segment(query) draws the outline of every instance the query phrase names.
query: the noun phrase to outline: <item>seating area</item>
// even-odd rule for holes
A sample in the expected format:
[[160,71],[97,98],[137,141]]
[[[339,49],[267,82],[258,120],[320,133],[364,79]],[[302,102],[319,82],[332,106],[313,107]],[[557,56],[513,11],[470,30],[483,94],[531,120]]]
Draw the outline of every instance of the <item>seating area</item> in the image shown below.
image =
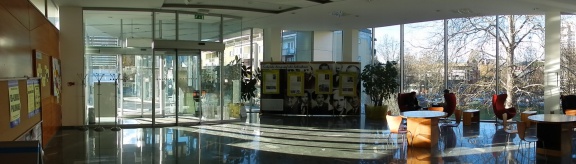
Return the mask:
[[[521,124],[516,123],[511,126],[520,130],[515,134],[508,134],[502,126],[494,126],[494,122],[482,122],[473,126],[464,126],[460,124],[455,127],[439,126],[441,132],[436,148],[423,148],[408,146],[404,136],[391,134],[390,125],[385,122],[365,120],[354,117],[263,117],[253,116],[258,119],[188,127],[145,128],[127,129],[118,132],[106,131],[97,133],[93,131],[81,131],[70,129],[61,131],[45,149],[46,163],[572,163],[576,162],[572,157],[564,158],[550,155],[546,156],[535,153],[534,144],[528,137],[536,135],[536,126],[525,129],[525,133],[521,132]],[[572,135],[568,138],[576,139],[576,135]],[[88,141],[85,137],[94,138]],[[570,147],[576,147],[573,142]],[[576,155],[573,150],[572,156]]]

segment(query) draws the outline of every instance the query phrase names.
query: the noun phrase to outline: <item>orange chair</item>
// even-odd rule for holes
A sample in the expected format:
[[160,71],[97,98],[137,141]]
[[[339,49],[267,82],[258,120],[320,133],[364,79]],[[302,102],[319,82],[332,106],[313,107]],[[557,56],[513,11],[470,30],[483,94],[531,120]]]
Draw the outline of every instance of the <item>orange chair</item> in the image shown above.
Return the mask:
[[507,119],[509,119],[513,118],[516,114],[516,109],[513,107],[509,108],[505,108],[505,104],[504,106],[507,96],[507,94],[501,94],[499,95],[493,95],[492,100],[492,105],[494,113],[496,116],[496,121],[499,119],[503,120],[503,114],[507,114]]
[[[460,110],[456,110],[454,111],[455,119],[455,123],[446,123],[439,125],[442,127],[449,127],[456,128],[458,130],[461,128],[458,128],[461,122],[462,115],[462,111]],[[442,135],[443,135],[443,132],[439,133]]]
[[402,143],[405,143],[407,140],[407,133],[410,131],[407,131],[405,126],[402,124],[402,120],[403,120],[402,116],[393,116],[388,114],[386,117],[387,124],[390,131],[389,135],[388,136],[388,143],[390,143],[391,135],[392,134],[402,135]]
[[428,110],[431,111],[437,111],[444,112],[444,107],[428,107]]

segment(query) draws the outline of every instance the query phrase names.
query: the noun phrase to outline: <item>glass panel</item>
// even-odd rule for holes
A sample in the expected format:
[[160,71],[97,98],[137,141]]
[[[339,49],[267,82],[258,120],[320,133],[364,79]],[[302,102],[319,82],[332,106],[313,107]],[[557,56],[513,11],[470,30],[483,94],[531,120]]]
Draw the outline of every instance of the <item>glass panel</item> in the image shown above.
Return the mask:
[[168,13],[156,12],[155,15],[155,31],[154,29],[155,35],[155,39],[170,40],[176,40],[176,24],[175,17],[176,17],[175,13]]
[[119,116],[121,119],[121,124],[151,124],[152,102],[152,89],[151,85],[152,81],[152,55],[123,55],[121,61],[122,79],[119,83],[121,91],[118,100],[119,104],[122,108],[120,109]]
[[[375,40],[374,46],[375,56],[373,60],[385,63],[387,61],[395,61],[399,64],[400,56],[400,25],[391,26],[375,28],[374,33],[374,42]],[[388,101],[389,109],[397,109],[397,102],[396,96],[392,96],[394,97]],[[362,92],[362,100],[366,100],[361,104],[371,104],[369,97],[365,97],[368,96]],[[362,63],[362,68],[369,63]],[[399,73],[397,78],[400,79],[400,73]],[[398,71],[400,71],[400,67],[398,67]],[[365,60],[363,57],[363,61]]]
[[201,40],[200,30],[201,26],[201,23],[205,20],[199,19],[195,19],[195,15],[191,14],[179,14],[179,24],[178,28],[179,32],[179,40],[188,40],[197,41]]
[[576,70],[576,51],[575,47],[576,41],[575,37],[576,27],[576,15],[562,15],[561,18],[561,64],[561,72],[560,76],[561,82],[561,95],[572,95],[576,94],[576,72],[573,70]]
[[48,3],[47,8],[47,17],[50,22],[58,29],[59,29],[59,9],[57,5],[52,1],[54,0],[48,0],[47,3]]
[[196,73],[198,77],[196,81],[200,82],[202,91],[202,116],[204,120],[211,121],[225,119],[229,119],[229,111],[223,111],[220,107],[220,95],[219,68],[219,56],[218,52],[214,51],[201,51],[201,61],[195,61],[200,65],[199,72]]
[[437,21],[433,21],[409,24],[405,25],[404,41],[405,54],[404,52],[405,69],[404,90],[401,92],[414,92],[418,93],[419,101],[419,106],[426,107],[435,103],[439,103],[444,101],[442,94],[444,87],[444,70],[443,39],[443,20],[439,20]]
[[[186,123],[197,122],[200,115],[200,105],[199,101],[202,101],[205,96],[201,90],[208,90],[213,92],[213,89],[207,88],[200,88],[199,82],[200,74],[200,51],[178,51],[178,62],[177,66],[178,70],[177,86],[178,116],[178,123]],[[195,94],[199,96],[198,99],[194,99]],[[204,76],[201,77],[204,79]]]
[[297,31],[285,30],[282,34],[282,61],[312,61],[312,52],[313,32],[309,31]]
[[122,19],[122,41],[127,40],[125,46],[130,47],[151,47],[151,41],[143,42],[139,42],[138,39],[148,39],[152,38],[152,18],[151,12],[124,12]]
[[[502,50],[500,51],[502,64],[499,70],[501,70],[501,91],[509,95],[505,107],[516,107],[519,113],[526,110],[534,110],[543,111],[543,98],[544,92],[543,86],[544,46],[544,17],[535,15],[509,15],[500,17],[501,33],[500,46]],[[511,35],[515,38],[509,39]]]
[[470,109],[480,109],[481,119],[485,120],[494,118],[493,110],[491,105],[492,96],[495,92],[496,83],[495,78],[496,67],[495,62],[495,16],[487,16],[485,17],[475,17],[455,19],[448,20],[448,85],[452,92],[456,93],[459,108],[463,110]]
[[245,44],[249,43],[249,37],[244,35],[249,32],[242,31],[242,26],[234,26],[234,24],[241,25],[240,20],[229,20],[224,22],[224,44],[226,45],[223,56],[222,78],[221,81],[223,84],[222,92],[223,92],[222,98],[224,111],[229,113],[229,115],[225,115],[224,120],[240,118],[240,110],[244,110],[244,106],[241,105],[240,94],[241,66],[243,59],[249,59],[249,52],[244,53],[244,46],[250,46]]
[[114,54],[86,54],[86,60],[87,66],[85,78],[86,78],[86,88],[88,121],[91,125],[112,125],[115,123],[117,103],[115,98],[119,98],[116,82],[117,76],[120,72],[119,68],[118,55]]
[[45,15],[46,11],[45,10],[46,5],[45,2],[46,4],[45,0],[30,0],[30,1],[38,10],[39,11],[43,14],[41,15]]
[[175,114],[176,110],[175,105],[175,85],[174,76],[175,72],[174,67],[174,60],[176,56],[176,51],[155,51],[155,78],[156,82],[155,83],[155,107],[156,111],[155,112],[156,118],[155,123],[157,124],[176,123]]

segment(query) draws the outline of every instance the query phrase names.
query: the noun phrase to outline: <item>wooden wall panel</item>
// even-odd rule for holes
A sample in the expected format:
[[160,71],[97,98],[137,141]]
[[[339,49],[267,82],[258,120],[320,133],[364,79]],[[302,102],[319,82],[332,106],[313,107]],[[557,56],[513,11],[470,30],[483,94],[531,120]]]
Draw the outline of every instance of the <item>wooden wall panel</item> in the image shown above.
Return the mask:
[[55,98],[53,97],[48,97],[50,98],[46,98],[42,99],[42,115],[43,125],[42,123],[43,141],[44,145],[46,145],[50,140],[57,132],[61,126],[61,117],[60,106],[55,103]]
[[30,29],[29,26],[29,8],[32,4],[27,0],[0,0],[0,5],[1,5],[9,11],[25,28]]
[[[0,44],[0,64],[0,78],[15,77],[32,76],[32,59],[30,49],[30,35],[29,30],[22,25],[6,8],[0,6],[0,20],[2,20],[2,23],[0,23],[0,36],[2,36],[2,40],[3,44]],[[0,1],[3,2],[13,2],[11,1]]]
[[34,49],[38,50],[47,55],[51,57],[54,57],[59,58],[59,35],[57,30],[55,30],[55,29],[51,23],[46,21],[45,23],[30,31],[31,50],[28,54],[32,54],[32,50]]
[[32,5],[30,5],[28,9],[28,10],[30,17],[30,30],[33,30],[39,26],[46,23],[48,21],[42,13],[38,11],[38,9]]
[[[21,77],[25,76],[34,77],[33,70],[35,63],[33,63],[33,50],[38,50],[46,54],[45,58],[49,61],[51,57],[59,58],[59,31],[27,0],[0,0],[0,20],[3,20],[0,24],[0,35],[5,43],[10,44],[0,44],[0,78],[4,78]],[[55,102],[55,98],[50,91],[49,93],[42,93],[42,108],[41,115],[33,117],[38,120],[42,119],[43,142],[45,146],[58,130],[61,126],[61,106]],[[13,140],[20,134],[12,129],[5,129],[0,125],[0,141]],[[4,123],[4,118],[6,115],[0,114],[0,124]],[[2,84],[0,82],[0,94],[4,93],[2,89],[7,90],[6,86],[2,88]],[[32,128],[33,125],[23,124],[23,127]],[[52,70],[52,66],[48,64],[50,72]],[[51,86],[52,79],[49,79],[50,83],[46,84]],[[0,100],[1,105],[4,101],[8,102],[8,100]],[[5,109],[0,107],[0,111]]]

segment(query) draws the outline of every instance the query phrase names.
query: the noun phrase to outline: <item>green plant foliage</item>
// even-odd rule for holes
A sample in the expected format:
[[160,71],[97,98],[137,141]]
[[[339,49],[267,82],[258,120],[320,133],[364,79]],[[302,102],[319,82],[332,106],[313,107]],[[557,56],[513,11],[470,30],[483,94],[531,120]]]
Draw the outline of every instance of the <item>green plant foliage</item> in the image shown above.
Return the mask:
[[[237,57],[225,66],[226,70],[225,78],[231,80],[240,80],[241,84],[241,88],[240,89],[241,93],[240,97],[242,101],[248,101],[257,96],[255,92],[257,89],[257,85],[261,78],[261,73],[260,68],[256,68],[253,71],[250,65],[246,65],[242,63],[242,59]],[[231,83],[227,85],[226,84],[225,89],[232,90],[233,85]]]
[[389,98],[397,91],[398,85],[397,79],[398,75],[398,71],[394,63],[388,61],[386,64],[379,62],[371,64],[365,66],[361,73],[360,78],[365,89],[364,91],[370,98],[374,106],[383,106],[383,100]]

